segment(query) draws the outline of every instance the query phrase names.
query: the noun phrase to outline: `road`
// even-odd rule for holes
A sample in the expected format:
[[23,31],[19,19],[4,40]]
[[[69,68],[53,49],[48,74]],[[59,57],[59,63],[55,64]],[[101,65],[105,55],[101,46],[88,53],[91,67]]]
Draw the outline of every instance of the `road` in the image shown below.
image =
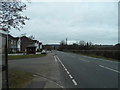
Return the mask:
[[118,62],[114,62],[112,61],[106,60],[95,58],[90,57],[86,56],[79,55],[71,53],[67,53],[58,51],[54,51],[52,52],[56,55],[54,57],[56,62],[58,62],[60,67],[62,82],[64,83],[64,87],[67,88],[118,88],[118,77],[120,73],[118,70]]

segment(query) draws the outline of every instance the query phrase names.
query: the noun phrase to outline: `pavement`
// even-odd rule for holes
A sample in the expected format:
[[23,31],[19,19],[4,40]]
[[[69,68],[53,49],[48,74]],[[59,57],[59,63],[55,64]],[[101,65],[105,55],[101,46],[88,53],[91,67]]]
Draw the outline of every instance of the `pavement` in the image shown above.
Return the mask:
[[48,53],[48,55],[44,57],[37,58],[27,59],[11,60],[9,60],[9,70],[12,70],[13,69],[22,71],[31,72],[35,75],[33,75],[34,77],[34,79],[28,84],[27,85],[25,88],[63,88],[63,87],[60,80],[61,80],[60,77],[60,72],[58,62],[55,61],[54,54],[52,53]]

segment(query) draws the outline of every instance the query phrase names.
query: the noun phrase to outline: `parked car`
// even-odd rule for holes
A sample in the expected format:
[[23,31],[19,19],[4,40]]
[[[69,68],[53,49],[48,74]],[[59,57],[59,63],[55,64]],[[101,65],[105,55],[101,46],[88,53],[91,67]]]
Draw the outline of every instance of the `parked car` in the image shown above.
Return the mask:
[[44,50],[42,50],[41,54],[46,54],[48,53]]

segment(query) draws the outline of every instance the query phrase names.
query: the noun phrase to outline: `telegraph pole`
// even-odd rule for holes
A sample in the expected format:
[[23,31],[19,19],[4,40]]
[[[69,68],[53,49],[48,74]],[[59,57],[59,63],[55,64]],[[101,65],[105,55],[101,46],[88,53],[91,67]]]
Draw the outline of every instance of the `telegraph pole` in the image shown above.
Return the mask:
[[67,44],[67,37],[66,39],[66,46]]

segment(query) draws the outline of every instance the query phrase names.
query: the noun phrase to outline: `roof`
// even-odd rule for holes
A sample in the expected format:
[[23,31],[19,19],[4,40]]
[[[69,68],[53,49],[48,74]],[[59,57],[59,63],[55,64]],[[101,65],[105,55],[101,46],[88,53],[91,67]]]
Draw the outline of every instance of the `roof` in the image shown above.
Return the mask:
[[39,43],[39,41],[37,40],[33,40],[33,42],[34,42],[37,43],[35,42]]
[[16,39],[17,41],[18,38],[11,36],[13,35],[8,34],[8,38],[11,37],[12,39]]
[[[30,40],[35,43],[38,42],[36,43],[42,44],[42,42],[40,42],[37,40],[33,40],[30,38],[26,36],[22,36],[21,38],[25,38]],[[18,40],[20,38],[18,37],[13,37],[12,35],[8,34],[8,36],[14,39]]]

